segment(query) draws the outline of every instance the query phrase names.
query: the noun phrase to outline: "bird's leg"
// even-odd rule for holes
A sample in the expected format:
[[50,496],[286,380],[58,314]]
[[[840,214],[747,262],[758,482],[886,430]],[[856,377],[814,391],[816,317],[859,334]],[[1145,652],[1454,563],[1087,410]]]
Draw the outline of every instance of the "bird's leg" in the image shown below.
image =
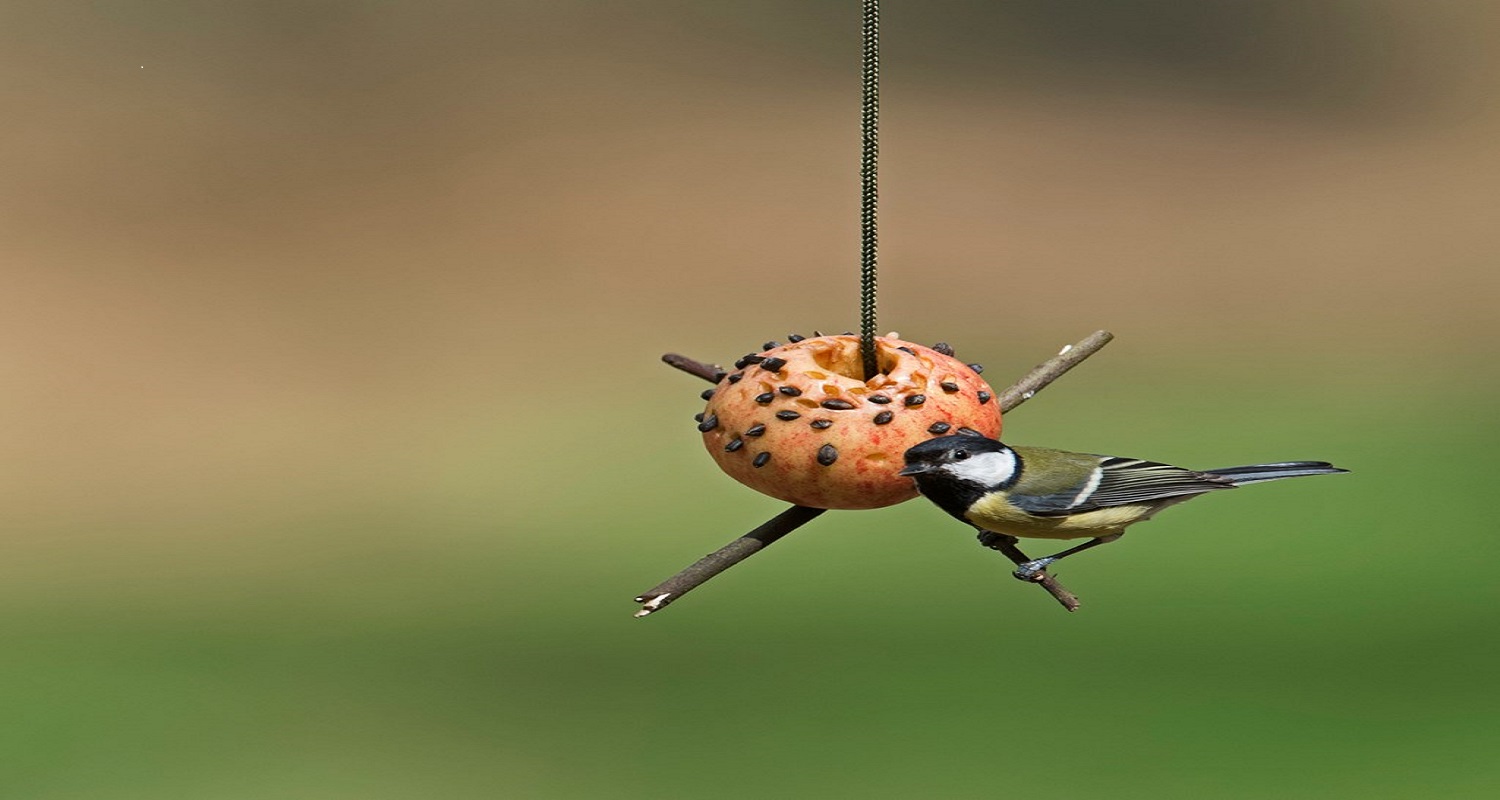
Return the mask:
[[[978,541],[984,546],[1002,553],[1018,566],[1030,562],[1029,557],[1019,550],[1016,537],[985,530],[976,527]],[[1070,612],[1077,610],[1080,604],[1078,598],[1064,587],[1051,575],[1044,570],[1036,572],[1032,581],[1050,594]]]
[[1025,581],[1032,581],[1039,580],[1040,573],[1052,564],[1063,558],[1097,546],[1115,541],[1121,537],[1121,532],[1095,538],[1082,544],[1047,557],[1022,562],[1017,560],[1018,569],[1013,573],[1016,578]]

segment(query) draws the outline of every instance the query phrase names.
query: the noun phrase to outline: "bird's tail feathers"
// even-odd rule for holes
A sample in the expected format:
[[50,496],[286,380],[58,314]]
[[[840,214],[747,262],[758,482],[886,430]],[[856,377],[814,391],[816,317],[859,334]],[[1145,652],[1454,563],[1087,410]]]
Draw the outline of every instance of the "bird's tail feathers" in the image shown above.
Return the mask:
[[1235,486],[1286,478],[1328,474],[1344,473],[1349,471],[1338,468],[1327,462],[1311,461],[1295,461],[1241,466],[1208,470],[1203,471],[1209,474],[1230,480]]

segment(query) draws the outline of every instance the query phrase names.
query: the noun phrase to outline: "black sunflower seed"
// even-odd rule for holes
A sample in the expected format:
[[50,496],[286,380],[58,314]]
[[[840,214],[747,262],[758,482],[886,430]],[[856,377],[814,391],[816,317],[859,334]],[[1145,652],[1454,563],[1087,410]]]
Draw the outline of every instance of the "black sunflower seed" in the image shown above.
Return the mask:
[[737,373],[733,373],[727,376],[727,379],[730,384],[735,384],[739,382],[743,377],[743,373]]
[[820,420],[815,420],[810,423],[810,427],[821,430],[829,428],[833,424],[831,420],[819,419]]
[[743,447],[744,443],[743,439],[739,438],[734,438],[724,446],[724,450],[727,452],[735,452],[739,450]]
[[761,452],[755,456],[752,462],[752,466],[758,468],[763,467],[771,458],[771,452]]
[[821,402],[821,406],[830,410],[849,410],[855,408],[854,404],[846,400],[838,399],[829,399]]
[[972,370],[977,373],[981,373],[984,371],[984,367],[977,363],[971,363],[966,365]]
[[938,342],[933,345],[932,349],[943,355],[951,357],[955,355],[955,351],[951,345],[945,342]]
[[774,399],[775,395],[771,392],[765,392],[758,395],[754,398],[755,402],[763,405],[771,403]]
[[797,419],[801,416],[798,412],[790,410],[777,411],[775,415],[779,420],[789,421]]
[[770,340],[762,344],[762,350],[771,350],[781,346],[780,343],[774,340]]
[[768,371],[777,372],[786,366],[786,360],[778,357],[765,358],[761,363],[761,368]]
[[798,388],[794,386],[780,386],[777,391],[784,395],[791,397],[796,397],[801,395],[802,391]]
[[700,395],[701,399],[706,401],[711,399],[714,394],[714,389],[710,388],[711,389],[705,389]]
[[745,431],[745,436],[756,437],[762,436],[765,431],[766,427],[763,423],[758,423],[753,425]]
[[979,403],[982,405],[990,401],[992,396],[990,392],[982,390],[977,393]]
[[939,435],[947,433],[952,427],[950,423],[940,421],[934,423],[927,429],[929,433]]
[[870,402],[883,405],[891,403],[892,399],[888,396],[880,394],[876,394],[869,397]]
[[804,340],[806,338],[797,334],[789,334],[787,338],[790,343],[796,343]]
[[878,413],[873,419],[874,424],[879,425],[885,425],[892,421],[893,417],[893,412],[889,410],[885,410]]
[[908,407],[922,405],[927,400],[926,396],[922,394],[915,394],[904,398],[904,404]]
[[838,453],[836,448],[831,444],[824,444],[818,451],[816,458],[819,464],[823,466],[830,466],[838,459]]
[[709,415],[703,419],[698,426],[698,430],[705,433],[718,427],[719,421],[716,415]]
[[946,392],[951,393],[959,392],[960,387],[956,382],[950,381],[942,381],[939,386]]

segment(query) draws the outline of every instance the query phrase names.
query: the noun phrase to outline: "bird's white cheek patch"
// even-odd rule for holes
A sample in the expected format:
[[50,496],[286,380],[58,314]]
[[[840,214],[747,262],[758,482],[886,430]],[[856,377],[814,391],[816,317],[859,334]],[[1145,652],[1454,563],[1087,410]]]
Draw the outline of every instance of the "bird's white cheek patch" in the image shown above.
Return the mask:
[[1015,475],[1016,461],[1014,454],[1010,451],[978,453],[966,460],[954,462],[943,467],[957,479],[986,486],[1003,483]]

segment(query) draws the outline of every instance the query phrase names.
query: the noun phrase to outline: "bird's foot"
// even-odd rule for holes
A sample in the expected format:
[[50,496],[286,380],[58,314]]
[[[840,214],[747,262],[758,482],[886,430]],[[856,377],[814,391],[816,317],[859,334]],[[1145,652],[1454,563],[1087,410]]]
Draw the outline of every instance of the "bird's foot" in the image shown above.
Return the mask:
[[1002,550],[1004,545],[1013,544],[1017,541],[1015,537],[995,532],[981,530],[976,537],[978,542],[985,547],[994,550]]
[[1019,580],[1030,582],[1041,582],[1044,578],[1043,571],[1058,559],[1052,557],[1046,557],[1025,562],[1017,565],[1017,569],[1013,572],[1013,576]]

